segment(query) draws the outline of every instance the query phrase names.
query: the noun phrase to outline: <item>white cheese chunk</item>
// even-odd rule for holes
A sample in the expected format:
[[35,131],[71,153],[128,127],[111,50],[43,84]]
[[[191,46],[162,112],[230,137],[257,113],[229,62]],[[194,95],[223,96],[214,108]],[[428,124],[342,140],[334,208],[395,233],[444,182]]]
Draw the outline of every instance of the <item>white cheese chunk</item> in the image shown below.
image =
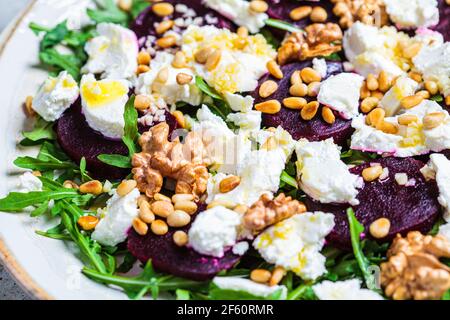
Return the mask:
[[406,185],[408,182],[408,177],[406,173],[396,173],[395,175],[395,179],[398,185]]
[[326,77],[327,73],[327,64],[325,59],[321,58],[315,58],[312,60],[313,68],[313,69],[319,73],[321,75],[322,79]]
[[245,279],[238,277],[215,277],[212,282],[221,289],[226,290],[246,292],[252,295],[257,297],[266,298],[277,292],[281,291],[280,300],[286,299],[287,295],[287,289],[284,285],[280,285],[270,286],[264,284],[260,284],[247,279]]
[[446,224],[440,226],[439,231],[439,235],[441,235],[445,237],[449,242],[450,240],[450,223],[446,223]]
[[243,0],[203,0],[203,3],[208,7],[218,12],[222,15],[231,20],[239,26],[243,26],[247,28],[251,33],[255,33],[259,32],[261,28],[265,27],[265,21],[270,17],[265,13],[257,13],[250,10],[250,2]]
[[317,99],[320,103],[325,105],[338,112],[346,119],[350,119],[359,114],[359,108],[360,90],[363,84],[364,78],[354,73],[342,73],[331,77],[330,77],[321,83],[320,90]]
[[73,77],[63,70],[56,78],[50,77],[41,85],[33,100],[32,107],[43,119],[50,122],[59,119],[64,112],[66,110],[76,101],[79,95],[79,89],[77,84]]
[[358,194],[357,188],[362,187],[363,182],[359,176],[350,173],[347,166],[340,158],[340,149],[331,138],[324,141],[316,142],[309,142],[305,139],[300,140],[297,145],[296,150],[298,161],[296,162],[299,185],[302,190],[314,199],[323,203],[349,203],[356,206],[359,202],[356,198]]
[[400,101],[404,98],[408,96],[414,95],[419,88],[419,84],[417,82],[406,76],[400,76],[396,81],[394,85],[387,91],[383,97],[380,102],[380,106],[385,110],[387,117],[393,116],[398,114],[401,109]]
[[361,288],[361,284],[360,280],[356,279],[351,279],[349,280],[333,282],[327,280],[320,283],[316,284],[312,287],[315,294],[320,300],[384,300],[382,296],[372,290],[366,289]]
[[406,28],[427,27],[436,25],[439,21],[438,0],[384,0],[387,12],[391,20],[398,26],[402,28]]
[[320,252],[325,242],[325,238],[334,227],[334,215],[329,213],[317,212],[314,213],[308,212],[301,214],[297,214],[290,218],[276,224],[263,231],[253,242],[253,246],[267,262],[284,267],[287,271],[292,271],[303,279],[308,280],[313,280],[326,273],[325,262],[325,258]]
[[232,249],[233,254],[237,255],[242,256],[248,251],[249,247],[249,243],[246,241],[241,241],[234,245]]
[[262,112],[253,110],[248,112],[242,113],[231,113],[227,116],[227,120],[234,123],[236,126],[240,127],[240,129],[244,130],[255,131],[260,129],[261,128],[262,116]]
[[135,74],[137,68],[138,44],[137,38],[134,32],[117,24],[109,23],[99,23],[96,30],[99,35],[88,41],[85,47],[85,50],[89,57],[88,61],[82,69],[83,73],[101,74],[102,78],[123,79],[131,79]]
[[224,95],[224,97],[227,102],[232,110],[238,112],[247,112],[253,110],[254,98],[250,96],[245,96],[245,97],[239,94],[234,94],[227,92]]
[[440,154],[432,154],[429,161],[428,166],[435,172],[435,176],[436,180],[439,190],[439,195],[438,200],[441,205],[445,210],[444,217],[446,221],[450,222],[450,161],[444,155]]
[[196,218],[189,231],[189,246],[199,253],[220,258],[224,255],[225,251],[236,243],[238,232],[238,227],[241,223],[241,218],[240,214],[221,206],[217,206],[200,213]]
[[99,242],[101,245],[114,246],[126,240],[128,230],[131,228],[133,219],[138,216],[137,200],[140,195],[139,190],[135,188],[125,196],[121,197],[115,192],[113,196],[107,202],[107,207],[104,209],[105,215],[100,221],[92,234],[92,239]]
[[19,182],[15,190],[16,192],[25,193],[37,191],[41,191],[43,186],[43,185],[40,179],[32,174],[31,172],[24,172],[19,178]]

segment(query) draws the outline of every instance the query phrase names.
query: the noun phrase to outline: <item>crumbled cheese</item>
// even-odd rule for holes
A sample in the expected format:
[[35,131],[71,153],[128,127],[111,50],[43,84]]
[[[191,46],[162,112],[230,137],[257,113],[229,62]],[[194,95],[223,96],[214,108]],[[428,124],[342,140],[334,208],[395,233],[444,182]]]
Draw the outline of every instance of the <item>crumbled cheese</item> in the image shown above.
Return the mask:
[[325,238],[334,227],[334,215],[329,213],[317,212],[314,213],[308,212],[301,214],[297,214],[290,218],[276,224],[263,231],[254,241],[253,246],[267,262],[284,267],[287,271],[292,271],[303,279],[308,280],[313,280],[326,273],[325,263],[326,259],[320,252],[325,242]]
[[32,172],[24,172],[19,178],[19,182],[15,190],[16,192],[25,193],[37,191],[42,191],[43,184],[39,178],[32,174]]
[[327,75],[327,64],[325,59],[321,58],[315,58],[312,60],[313,68],[313,69],[319,73],[321,75],[322,79],[326,77]]
[[247,112],[253,110],[254,98],[250,96],[245,96],[245,97],[239,94],[234,94],[227,92],[224,95],[224,97],[227,102],[232,110],[238,112]]
[[399,27],[406,28],[427,27],[436,25],[439,21],[439,17],[438,0],[384,0],[387,12],[391,20]]
[[246,292],[254,296],[259,297],[266,298],[277,292],[281,290],[280,300],[286,299],[287,295],[287,288],[283,285],[267,286],[269,285],[261,284],[257,283],[250,280],[238,277],[215,277],[212,282],[218,287],[223,290],[240,291]]
[[247,28],[251,33],[255,33],[259,32],[261,28],[265,27],[265,21],[270,17],[265,13],[257,13],[250,10],[250,2],[243,0],[203,0],[203,3],[208,7],[218,12],[224,16],[232,21],[239,26],[243,26]]
[[428,166],[435,172],[435,176],[436,180],[439,190],[439,195],[438,200],[441,205],[445,210],[444,215],[444,219],[450,223],[450,161],[444,155],[440,154],[432,154],[429,161]]
[[73,77],[66,72],[68,71],[62,71],[57,78],[49,77],[40,87],[32,102],[32,109],[36,111],[43,119],[50,122],[59,119],[64,112],[66,110],[76,101],[79,95],[79,89],[77,84]]
[[395,175],[395,179],[398,185],[403,185],[403,186],[407,184],[408,182],[408,177],[406,173],[396,173]]
[[317,99],[320,103],[325,105],[338,112],[346,119],[350,119],[359,114],[359,108],[360,90],[363,84],[364,78],[354,73],[342,73],[330,77],[321,83],[320,90]]
[[382,181],[384,181],[389,178],[389,169],[386,167],[382,169],[382,172],[380,176],[379,175],[379,180]]
[[236,243],[238,232],[238,227],[241,223],[241,218],[240,214],[221,206],[217,206],[200,213],[193,222],[189,232],[189,246],[199,253],[220,258],[224,255],[225,251]]
[[446,224],[440,226],[438,234],[444,236],[449,242],[450,240],[450,223],[446,223]]
[[331,138],[324,141],[316,142],[309,142],[305,139],[299,140],[296,150],[298,161],[296,162],[299,185],[302,190],[314,199],[323,203],[349,203],[356,206],[359,202],[356,198],[358,194],[357,188],[362,187],[362,181],[360,177],[350,173],[345,163],[340,160],[340,148],[335,144]]
[[243,130],[255,131],[260,129],[261,128],[262,116],[262,112],[253,110],[248,112],[242,113],[230,113],[227,117],[227,121],[232,122],[237,126]]
[[129,29],[113,23],[99,23],[96,30],[98,36],[88,41],[85,47],[85,50],[89,57],[88,61],[82,69],[83,73],[101,74],[102,78],[121,79],[131,79],[135,74],[137,67],[138,45],[138,41],[134,32]]
[[384,300],[382,296],[372,290],[366,289],[361,288],[361,284],[360,280],[356,279],[351,279],[349,280],[333,282],[326,280],[321,282],[317,284],[312,287],[315,294],[320,300]]
[[233,254],[237,255],[242,256],[248,251],[249,247],[249,243],[246,241],[241,241],[234,245],[232,250]]
[[415,81],[406,76],[402,76],[397,79],[395,83],[385,94],[380,102],[380,106],[385,110],[387,118],[398,114],[402,107],[400,103],[402,99],[408,96],[414,95],[419,88],[419,84]]
[[115,192],[113,196],[107,202],[107,207],[104,209],[105,215],[100,221],[92,234],[92,239],[99,242],[101,245],[114,246],[126,240],[128,230],[131,228],[133,219],[138,216],[137,200],[140,195],[139,190],[135,188],[125,196],[121,197]]

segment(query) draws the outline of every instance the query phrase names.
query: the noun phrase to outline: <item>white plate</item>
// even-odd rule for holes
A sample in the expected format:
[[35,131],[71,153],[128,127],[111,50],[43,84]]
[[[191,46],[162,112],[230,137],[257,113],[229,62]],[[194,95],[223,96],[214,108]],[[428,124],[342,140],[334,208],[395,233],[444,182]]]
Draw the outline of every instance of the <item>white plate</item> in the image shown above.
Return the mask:
[[[24,154],[24,150],[17,146],[21,131],[26,127],[27,123],[22,107],[26,96],[34,94],[38,86],[46,77],[46,72],[37,68],[39,40],[27,26],[31,21],[50,26],[64,19],[68,12],[73,12],[85,0],[38,0],[33,2],[2,35],[0,45],[0,126],[2,133],[0,137],[0,159],[0,173],[1,177],[0,196],[5,196],[17,183],[17,171],[12,162],[18,156]],[[82,265],[76,254],[63,242],[42,237],[35,234],[35,229],[43,230],[57,223],[29,218],[27,214],[12,214],[0,213],[0,257],[13,275],[34,298],[45,299],[126,299],[125,294],[89,280],[80,273]]]

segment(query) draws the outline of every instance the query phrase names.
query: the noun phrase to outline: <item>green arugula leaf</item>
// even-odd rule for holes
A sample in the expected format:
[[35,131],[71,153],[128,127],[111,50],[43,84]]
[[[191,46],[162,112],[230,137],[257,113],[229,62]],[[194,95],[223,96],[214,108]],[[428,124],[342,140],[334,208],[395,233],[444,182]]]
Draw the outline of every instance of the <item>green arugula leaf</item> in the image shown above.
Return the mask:
[[47,31],[40,44],[41,51],[52,47],[56,45],[61,43],[69,33],[69,30],[68,30],[66,21],[63,21],[55,26],[53,29]]
[[371,161],[377,158],[379,156],[375,153],[363,152],[362,151],[354,150],[351,149],[349,150],[341,153],[341,159],[347,164],[358,165],[367,162]]
[[175,293],[176,295],[176,300],[181,300],[186,301],[190,300],[190,291],[188,290],[181,289],[177,289]]
[[195,79],[195,83],[196,85],[202,92],[211,97],[214,99],[221,100],[223,100],[223,97],[213,88],[208,85],[202,77],[196,76]]
[[128,24],[129,18],[127,13],[123,11],[117,6],[113,0],[105,0],[101,1],[96,1],[97,5],[99,9],[87,9],[87,13],[89,17],[97,23],[101,23],[105,22],[119,24],[125,26]]
[[273,34],[268,28],[264,28],[259,32],[263,35],[269,45],[270,44],[274,49],[278,49],[280,47],[281,43]]
[[333,53],[327,56],[323,56],[324,59],[330,61],[342,61],[342,59],[338,53],[336,52],[334,53]]
[[209,298],[215,300],[280,300],[282,294],[282,290],[281,288],[270,295],[266,297],[256,296],[246,291],[231,290],[227,289],[222,289],[213,283],[211,283],[209,291]]
[[276,19],[270,19],[270,18],[266,20],[265,21],[266,26],[274,27],[275,28],[286,31],[291,32],[298,32],[303,31],[303,30],[295,26],[294,25],[284,21]]
[[39,118],[36,123],[33,130],[31,131],[26,132],[22,132],[22,135],[27,139],[34,142],[42,140],[54,140],[56,139],[56,135],[53,129],[53,123],[48,122],[41,118]]
[[49,201],[45,201],[34,210],[32,212],[30,215],[32,217],[37,217],[43,215],[48,209],[49,205]]
[[296,189],[298,189],[298,185],[296,179],[288,174],[285,170],[284,170],[281,175],[280,180],[286,184]]
[[15,165],[21,168],[42,171],[62,169],[78,169],[73,163],[67,162],[58,162],[50,160],[42,160],[26,156],[27,157],[21,157],[17,158],[14,162]]
[[37,159],[45,161],[53,161],[58,162],[69,161],[70,159],[61,149],[56,143],[51,143],[47,141],[44,141],[44,142],[41,146]]
[[129,252],[128,251],[125,255],[121,264],[117,269],[116,271],[122,273],[126,273],[130,271],[133,267],[135,263],[138,260]]
[[69,198],[74,198],[79,196],[78,192],[72,189],[65,189],[67,190],[51,191],[37,191],[25,193],[12,192],[8,194],[5,198],[0,199],[0,211],[9,212],[16,212],[33,205],[38,205],[50,200],[57,200]]
[[287,299],[288,300],[316,300],[317,298],[315,295],[311,284],[301,284],[296,288],[289,293]]
[[437,102],[442,102],[444,99],[442,95],[438,94],[435,95],[430,98],[430,100]]
[[121,155],[113,154],[102,154],[97,157],[97,158],[104,163],[108,164],[109,165],[121,168],[126,168],[124,169],[132,168],[131,161],[130,157]]
[[94,180],[87,174],[86,167],[87,166],[85,157],[81,157],[83,158],[80,161],[80,166],[79,164],[80,172],[83,184],[85,182],[86,182]]
[[36,34],[34,35],[38,35],[42,32],[47,32],[51,31],[51,29],[37,24],[37,23],[32,22],[30,23],[29,24],[29,28]]
[[137,153],[140,148],[138,141],[139,135],[137,122],[138,118],[138,112],[134,106],[134,102],[135,98],[133,95],[129,100],[125,106],[124,117],[125,122],[124,135],[122,139],[124,143],[128,148],[129,152],[130,159],[135,153]]
[[48,48],[40,52],[39,56],[42,63],[43,63],[56,68],[58,72],[62,70],[65,70],[77,80],[80,79],[80,70],[84,62],[77,57],[73,54],[63,54],[59,53],[56,49],[52,48]]
[[136,19],[141,12],[151,5],[149,1],[147,0],[133,0],[132,6],[130,11],[132,19]]

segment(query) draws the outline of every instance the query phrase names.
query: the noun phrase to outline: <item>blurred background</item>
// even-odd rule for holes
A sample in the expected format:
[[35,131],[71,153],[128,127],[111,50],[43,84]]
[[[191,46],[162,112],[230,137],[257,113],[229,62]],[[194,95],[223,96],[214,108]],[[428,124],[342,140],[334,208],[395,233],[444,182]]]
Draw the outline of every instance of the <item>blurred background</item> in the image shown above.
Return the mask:
[[[15,282],[10,276],[7,271],[4,267],[0,261],[0,300],[25,300],[29,298],[25,292]],[[21,12],[31,0],[0,0],[0,34],[8,24],[13,20],[15,16]]]

